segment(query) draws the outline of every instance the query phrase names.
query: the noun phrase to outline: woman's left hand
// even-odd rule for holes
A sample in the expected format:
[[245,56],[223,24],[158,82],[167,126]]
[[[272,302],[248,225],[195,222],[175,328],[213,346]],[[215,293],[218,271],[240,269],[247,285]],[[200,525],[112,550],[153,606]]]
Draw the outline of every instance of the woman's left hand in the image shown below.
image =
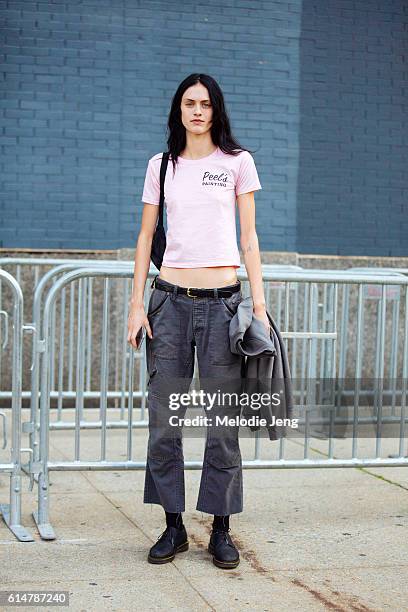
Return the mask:
[[261,320],[264,324],[267,332],[269,332],[270,328],[270,325],[268,317],[266,312],[266,308],[261,308],[263,309],[254,309],[254,315],[257,319]]

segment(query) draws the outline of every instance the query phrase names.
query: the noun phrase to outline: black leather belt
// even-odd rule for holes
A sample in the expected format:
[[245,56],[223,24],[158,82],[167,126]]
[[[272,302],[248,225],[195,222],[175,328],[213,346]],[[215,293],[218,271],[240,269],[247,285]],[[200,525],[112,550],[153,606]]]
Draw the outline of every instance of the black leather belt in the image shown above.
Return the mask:
[[191,298],[198,297],[230,297],[241,289],[241,282],[238,280],[236,284],[222,287],[220,288],[207,288],[183,287],[172,284],[162,280],[157,275],[152,282],[151,287],[173,293],[186,295]]

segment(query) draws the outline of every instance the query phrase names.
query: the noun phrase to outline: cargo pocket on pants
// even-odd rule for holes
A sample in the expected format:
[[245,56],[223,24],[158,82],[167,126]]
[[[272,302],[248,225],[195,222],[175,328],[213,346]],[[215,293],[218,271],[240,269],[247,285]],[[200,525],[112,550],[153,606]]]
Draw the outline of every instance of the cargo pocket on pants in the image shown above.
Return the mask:
[[210,339],[209,341],[210,347],[210,357],[212,365],[229,366],[234,365],[238,366],[241,362],[241,356],[236,354],[231,351],[230,344],[229,329],[231,321],[235,314],[242,299],[242,293],[238,292],[227,298],[220,297],[212,303]]

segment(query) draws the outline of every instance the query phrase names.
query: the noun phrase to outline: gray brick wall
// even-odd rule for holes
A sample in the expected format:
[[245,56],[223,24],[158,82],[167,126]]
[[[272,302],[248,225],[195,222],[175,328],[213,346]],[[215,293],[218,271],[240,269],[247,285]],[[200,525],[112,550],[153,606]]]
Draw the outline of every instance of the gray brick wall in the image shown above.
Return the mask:
[[3,55],[0,108],[2,115],[1,154],[1,212],[0,247],[83,249],[113,249],[134,246],[141,217],[141,195],[147,159],[165,147],[167,114],[172,96],[180,80],[193,71],[210,73],[218,80],[224,92],[234,132],[243,145],[253,150],[263,190],[256,195],[258,236],[263,250],[322,253],[396,255],[406,254],[407,183],[405,178],[407,134],[404,91],[407,7],[406,1],[307,1],[207,0],[204,4],[193,1],[76,0],[0,1],[2,15]]

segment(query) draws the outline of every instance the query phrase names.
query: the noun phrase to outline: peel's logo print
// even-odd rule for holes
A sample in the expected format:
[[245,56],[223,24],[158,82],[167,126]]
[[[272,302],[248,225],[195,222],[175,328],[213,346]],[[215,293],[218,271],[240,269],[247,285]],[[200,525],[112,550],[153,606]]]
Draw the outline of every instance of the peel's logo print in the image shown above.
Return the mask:
[[202,179],[202,186],[208,186],[227,187],[227,184],[229,176],[229,172],[223,172],[216,174],[211,173],[213,172],[208,171],[204,171]]

